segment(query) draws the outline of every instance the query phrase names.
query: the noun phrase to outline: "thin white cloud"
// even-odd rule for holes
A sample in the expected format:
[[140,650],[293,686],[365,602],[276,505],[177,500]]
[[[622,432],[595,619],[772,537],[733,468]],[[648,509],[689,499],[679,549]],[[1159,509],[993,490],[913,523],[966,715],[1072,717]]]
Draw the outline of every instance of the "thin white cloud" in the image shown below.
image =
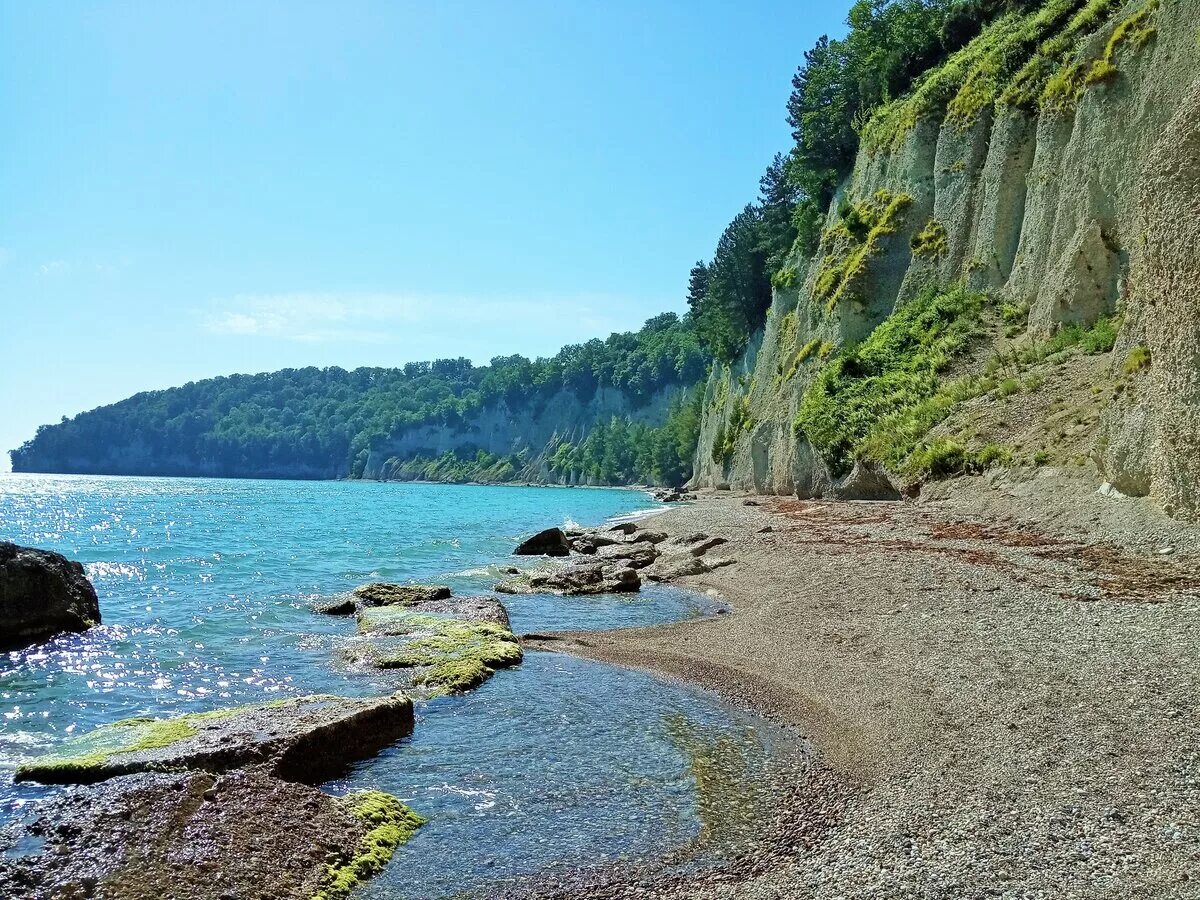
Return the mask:
[[44,263],[39,267],[38,274],[44,277],[47,277],[66,273],[71,268],[71,264],[67,260],[59,259]]
[[567,312],[575,322],[587,322],[589,331],[599,332],[608,324],[625,318],[609,314],[637,302],[630,298],[607,298],[596,295],[516,299],[499,297],[431,296],[388,294],[336,294],[296,293],[267,295],[239,295],[216,304],[201,316],[202,326],[212,334],[306,342],[386,343],[422,331],[509,324],[522,321],[546,321],[548,316],[558,320]]

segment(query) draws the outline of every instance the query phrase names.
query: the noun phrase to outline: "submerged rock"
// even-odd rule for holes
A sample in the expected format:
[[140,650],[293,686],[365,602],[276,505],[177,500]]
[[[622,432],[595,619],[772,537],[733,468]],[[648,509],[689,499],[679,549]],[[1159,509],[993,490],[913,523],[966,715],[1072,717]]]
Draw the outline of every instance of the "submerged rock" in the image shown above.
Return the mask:
[[569,555],[571,548],[566,535],[560,528],[555,527],[543,530],[522,542],[513,551],[514,555],[532,555],[565,556]]
[[469,690],[488,680],[497,670],[518,664],[524,658],[519,641],[510,629],[507,612],[499,602],[489,597],[472,597],[427,602],[416,607],[375,607],[363,609],[358,616],[359,637],[342,652],[347,661],[381,669],[410,671],[412,687],[427,689],[430,694],[459,693]]
[[424,821],[395,798],[373,790],[338,799],[311,787],[274,778],[257,770],[219,776],[208,772],[180,774],[142,774],[119,777],[94,786],[76,788],[51,804],[38,806],[36,819],[0,833],[0,897],[23,897],[221,900],[231,897],[282,900],[301,897],[328,900],[345,897],[354,884],[375,874]]
[[24,547],[8,542],[0,542],[0,649],[20,648],[63,632],[80,632],[100,623],[101,619],[97,595],[80,564],[52,551]]
[[352,762],[369,756],[413,730],[413,701],[400,694],[379,698],[355,699],[317,695],[191,714],[169,719],[132,718],[116,722],[64,742],[61,752],[25,763],[16,770],[15,779],[53,783],[90,783],[133,772],[202,770],[218,773],[251,766],[275,776],[314,784],[339,775]]

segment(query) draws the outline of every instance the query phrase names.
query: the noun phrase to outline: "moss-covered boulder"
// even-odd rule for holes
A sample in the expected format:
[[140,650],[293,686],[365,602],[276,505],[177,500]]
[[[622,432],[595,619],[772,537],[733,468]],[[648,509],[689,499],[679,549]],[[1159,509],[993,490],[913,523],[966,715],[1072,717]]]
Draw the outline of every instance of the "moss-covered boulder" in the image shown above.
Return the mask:
[[390,606],[363,609],[358,616],[358,636],[342,651],[347,661],[380,669],[403,670],[409,674],[411,685],[430,694],[460,693],[482,684],[498,670],[518,664],[523,657],[519,641],[510,629],[502,606],[492,598],[480,597],[426,604],[418,609]]
[[251,766],[279,777],[316,784],[339,774],[352,762],[369,756],[413,730],[412,700],[400,694],[379,698],[353,699],[329,696],[310,696],[191,714],[169,719],[133,718],[112,723],[65,742],[57,753],[27,762],[17,769],[15,779],[55,783],[88,783],[126,774],[148,771],[175,772],[193,769],[219,773]]
[[271,777],[257,770],[220,775],[204,772],[177,774],[146,773],[115,778],[98,785],[76,788],[51,804],[39,804],[30,819],[0,831],[0,897],[94,897],[127,900],[222,900],[228,898],[341,900],[359,883],[377,873],[424,821],[395,797],[373,790],[338,798],[308,786]]

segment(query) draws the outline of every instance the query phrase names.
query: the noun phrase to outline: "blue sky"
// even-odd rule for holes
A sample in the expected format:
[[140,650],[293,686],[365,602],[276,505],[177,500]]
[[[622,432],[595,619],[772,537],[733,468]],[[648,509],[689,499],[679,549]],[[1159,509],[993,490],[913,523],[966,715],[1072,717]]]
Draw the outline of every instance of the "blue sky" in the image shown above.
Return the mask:
[[819,34],[842,34],[848,3],[617,2],[157,3],[0,2],[0,451],[16,447],[40,425],[135,393],[221,374],[313,365],[393,365],[441,356],[551,355],[560,345],[631,328],[664,309],[681,311],[688,268],[711,251],[723,226],[754,194],[763,167],[789,140],[784,111],[792,73]]

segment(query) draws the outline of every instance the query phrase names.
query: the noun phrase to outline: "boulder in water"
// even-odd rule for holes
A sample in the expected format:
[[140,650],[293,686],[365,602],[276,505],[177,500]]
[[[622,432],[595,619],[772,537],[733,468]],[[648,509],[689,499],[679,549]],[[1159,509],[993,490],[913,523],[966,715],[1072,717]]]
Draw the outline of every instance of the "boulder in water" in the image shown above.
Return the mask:
[[97,594],[84,573],[82,565],[55,552],[19,546],[8,542],[0,542],[0,649],[20,648],[63,632],[81,632],[101,622]]
[[506,609],[495,598],[483,596],[428,601],[412,606],[365,607],[358,615],[358,637],[341,652],[347,661],[403,675],[409,686],[430,695],[465,692],[488,680],[497,670],[518,664],[523,656],[519,641],[511,630]]
[[513,551],[514,555],[532,555],[565,556],[569,555],[571,547],[565,534],[560,528],[555,527],[546,529],[532,536],[524,541]]
[[353,594],[367,605],[376,606],[398,605],[403,606],[414,606],[433,601],[448,600],[451,596],[451,589],[444,585],[370,583],[355,588]]

